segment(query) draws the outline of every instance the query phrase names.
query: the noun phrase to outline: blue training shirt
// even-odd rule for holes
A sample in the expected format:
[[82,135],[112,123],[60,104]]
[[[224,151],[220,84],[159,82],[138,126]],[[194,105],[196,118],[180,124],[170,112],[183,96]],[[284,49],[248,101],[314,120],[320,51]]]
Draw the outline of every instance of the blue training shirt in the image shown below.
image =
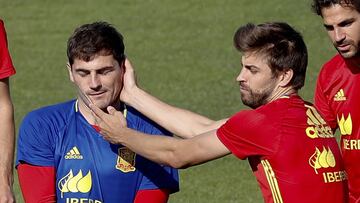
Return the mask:
[[[98,203],[102,202],[111,203],[129,203],[133,201],[138,190],[165,188],[173,192],[179,191],[178,174],[177,170],[170,167],[159,165],[144,158],[134,153],[124,146],[112,144],[103,139],[99,133],[89,124],[78,110],[76,99],[68,102],[46,107],[30,112],[24,119],[19,130],[16,165],[22,162],[38,166],[51,166],[55,167],[56,173],[56,186],[57,202],[91,202]],[[169,136],[171,134],[135,110],[134,108],[128,107],[126,119],[128,127],[145,133],[163,135]]]

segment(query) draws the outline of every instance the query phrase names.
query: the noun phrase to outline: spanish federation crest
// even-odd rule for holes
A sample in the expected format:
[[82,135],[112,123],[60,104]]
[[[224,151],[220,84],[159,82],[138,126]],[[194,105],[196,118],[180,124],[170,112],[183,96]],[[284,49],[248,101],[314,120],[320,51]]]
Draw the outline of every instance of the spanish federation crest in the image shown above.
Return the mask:
[[115,168],[125,173],[130,172],[132,172],[136,170],[135,165],[135,160],[136,154],[129,149],[125,147],[120,147],[118,150],[118,155],[117,162]]

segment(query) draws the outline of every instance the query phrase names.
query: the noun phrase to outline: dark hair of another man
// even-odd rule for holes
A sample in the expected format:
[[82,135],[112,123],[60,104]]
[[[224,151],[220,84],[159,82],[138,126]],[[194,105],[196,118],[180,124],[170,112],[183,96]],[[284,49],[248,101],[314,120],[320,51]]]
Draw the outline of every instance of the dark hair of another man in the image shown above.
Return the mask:
[[308,59],[308,55],[306,46],[300,33],[293,29],[292,27],[285,23],[279,22],[273,22],[271,23],[267,23],[256,25],[249,23],[239,28],[234,35],[234,45],[239,51],[243,53],[247,52],[259,54],[263,54],[266,58],[268,66],[271,68],[272,72],[275,76],[280,72],[292,69],[294,74],[290,84],[295,90],[301,89],[304,85],[305,78]]

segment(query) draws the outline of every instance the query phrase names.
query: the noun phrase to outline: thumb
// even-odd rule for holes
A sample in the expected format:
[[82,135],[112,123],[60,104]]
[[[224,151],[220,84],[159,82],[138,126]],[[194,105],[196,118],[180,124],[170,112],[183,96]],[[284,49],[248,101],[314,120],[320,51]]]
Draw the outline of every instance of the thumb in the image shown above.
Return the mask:
[[115,115],[115,114],[117,111],[114,107],[110,106],[109,107],[108,105],[107,110],[110,115]]

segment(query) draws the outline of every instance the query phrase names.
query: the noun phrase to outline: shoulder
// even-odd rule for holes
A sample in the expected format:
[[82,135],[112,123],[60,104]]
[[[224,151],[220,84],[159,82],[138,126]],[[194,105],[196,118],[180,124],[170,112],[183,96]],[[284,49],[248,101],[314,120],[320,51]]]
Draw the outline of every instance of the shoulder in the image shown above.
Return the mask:
[[72,111],[74,111],[75,100],[71,100],[66,102],[48,106],[43,107],[32,111],[27,114],[23,120],[21,127],[22,126],[29,124],[36,125],[36,126],[41,125],[48,123],[61,125],[61,124],[66,122],[67,118],[70,116]]
[[264,105],[252,110],[243,110],[237,113],[230,118],[230,122],[232,120],[238,122],[243,123],[252,123],[256,125],[258,125],[264,122],[267,122],[271,116],[275,114],[279,115],[278,114],[285,109],[288,104],[288,103],[285,99],[280,99]]
[[258,126],[276,126],[276,123],[282,122],[283,118],[289,116],[289,111],[296,109],[304,109],[304,101],[301,97],[297,96],[289,96],[291,97],[281,98],[269,103],[262,106],[254,110],[249,110],[241,111],[234,115],[231,119],[235,120],[239,123],[245,123],[249,125],[242,125],[244,126],[258,128]]
[[329,79],[328,77],[336,76],[339,71],[341,72],[341,67],[342,69],[345,65],[345,62],[341,55],[337,54],[323,65],[322,69],[320,70],[319,77],[321,77]]
[[150,134],[158,134],[171,135],[171,133],[163,128],[153,121],[147,117],[142,114],[131,106],[127,106],[126,108],[127,112],[126,118],[128,125],[128,127],[136,130],[139,131]]
[[258,127],[262,125],[262,128],[268,126],[267,123],[271,119],[268,119],[268,114],[264,111],[260,109],[255,109],[257,110],[243,110],[237,113],[230,117],[228,121],[220,128],[229,132],[238,132],[235,134],[237,134],[241,132],[254,132],[261,128]]
[[274,121],[278,119],[281,118],[282,115],[286,113],[287,110],[291,107],[295,105],[296,106],[299,104],[303,104],[303,100],[298,96],[289,96],[291,97],[286,96],[286,97],[278,99],[262,106],[256,109],[255,111],[257,115],[256,116],[260,114],[265,116],[267,120],[272,119],[270,120]]

